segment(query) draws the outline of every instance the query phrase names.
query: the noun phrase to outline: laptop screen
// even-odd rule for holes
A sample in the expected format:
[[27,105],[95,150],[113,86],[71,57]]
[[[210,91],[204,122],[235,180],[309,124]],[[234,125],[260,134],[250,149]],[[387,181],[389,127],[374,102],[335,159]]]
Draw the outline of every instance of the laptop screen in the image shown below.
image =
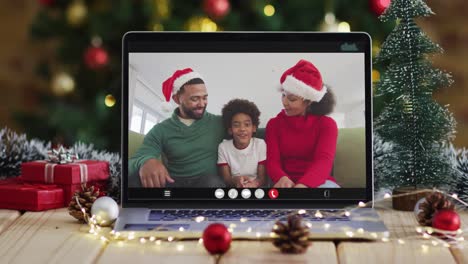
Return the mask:
[[172,207],[252,207],[328,206],[371,200],[372,192],[370,38],[364,33],[137,33],[125,34],[123,56],[123,206]]

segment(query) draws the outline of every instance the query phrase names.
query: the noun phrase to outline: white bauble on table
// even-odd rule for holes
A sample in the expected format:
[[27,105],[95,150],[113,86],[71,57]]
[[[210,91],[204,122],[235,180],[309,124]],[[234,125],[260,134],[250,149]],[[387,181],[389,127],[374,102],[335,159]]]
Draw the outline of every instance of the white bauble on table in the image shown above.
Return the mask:
[[119,214],[119,207],[117,203],[111,198],[106,196],[105,196],[98,198],[93,204],[91,210],[91,215],[93,216],[94,214],[96,221],[97,219],[97,224],[101,225],[102,226],[108,226],[112,224],[118,216]]

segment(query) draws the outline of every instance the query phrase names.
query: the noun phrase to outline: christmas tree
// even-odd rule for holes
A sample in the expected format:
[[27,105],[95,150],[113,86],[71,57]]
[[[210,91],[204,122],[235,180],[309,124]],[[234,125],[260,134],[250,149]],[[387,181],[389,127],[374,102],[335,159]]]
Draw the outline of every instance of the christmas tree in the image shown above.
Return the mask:
[[377,17],[385,7],[380,0],[291,1],[263,0],[251,1],[207,0],[199,1],[165,0],[39,0],[41,7],[31,26],[31,35],[38,44],[50,44],[53,56],[45,54],[38,68],[38,72],[49,86],[37,95],[30,95],[37,99],[39,106],[37,111],[17,114],[17,119],[29,137],[37,138],[57,144],[72,145],[77,141],[92,143],[97,148],[116,152],[120,150],[120,140],[121,38],[128,31],[178,31],[182,30],[199,31],[316,31],[320,30],[339,31],[365,31],[372,35],[376,48],[380,42],[393,27],[393,23],[379,23]]
[[423,0],[393,0],[388,8],[381,17],[382,21],[397,20],[397,25],[384,42],[376,61],[386,68],[376,88],[378,96],[385,98],[385,106],[381,114],[375,121],[375,132],[383,141],[392,143],[392,149],[382,155],[375,173],[380,187],[410,186],[415,187],[446,187],[448,181],[454,174],[453,167],[443,150],[453,137],[455,132],[455,120],[447,108],[436,103],[432,97],[432,93],[437,89],[447,87],[452,83],[450,75],[438,69],[433,68],[428,59],[428,54],[442,52],[441,48],[430,40],[415,23],[415,18],[429,16],[433,13]]

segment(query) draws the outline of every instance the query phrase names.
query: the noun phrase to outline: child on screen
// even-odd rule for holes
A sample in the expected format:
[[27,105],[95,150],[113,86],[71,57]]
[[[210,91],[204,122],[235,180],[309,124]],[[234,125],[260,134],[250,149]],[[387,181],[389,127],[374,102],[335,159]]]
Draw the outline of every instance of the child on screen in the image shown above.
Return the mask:
[[261,139],[253,137],[258,127],[260,112],[255,104],[247,100],[239,99],[235,99],[230,101],[223,107],[222,112],[223,124],[232,139],[221,142],[218,148],[218,166],[220,173],[223,177],[226,185],[239,188],[256,188],[265,184],[266,172],[265,173],[266,152],[266,143]]

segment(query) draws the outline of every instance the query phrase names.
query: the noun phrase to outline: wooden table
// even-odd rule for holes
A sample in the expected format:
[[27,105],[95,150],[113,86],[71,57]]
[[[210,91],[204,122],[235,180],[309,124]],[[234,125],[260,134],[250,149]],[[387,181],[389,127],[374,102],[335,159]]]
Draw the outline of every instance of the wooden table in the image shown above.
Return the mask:
[[[27,212],[21,215],[18,211],[8,210],[0,210],[0,263],[147,263],[185,263],[213,263],[213,258],[207,254],[202,245],[196,241],[176,242],[163,242],[160,246],[153,243],[141,244],[137,242],[103,242],[93,235],[83,231],[83,225],[79,224],[63,209],[40,212]],[[305,254],[299,255],[289,255],[281,254],[270,242],[250,241],[233,241],[230,251],[221,259],[221,263],[357,263],[361,264],[368,263],[441,263],[445,264],[454,263],[468,263],[468,248],[449,248],[441,246],[422,247],[423,243],[428,242],[421,238],[406,239],[417,234],[414,228],[417,224],[412,212],[400,212],[389,210],[381,210],[380,214],[391,233],[391,242],[339,242],[315,241]],[[468,213],[462,215],[463,228],[467,227]],[[404,239],[404,245],[398,242],[399,238]]]

